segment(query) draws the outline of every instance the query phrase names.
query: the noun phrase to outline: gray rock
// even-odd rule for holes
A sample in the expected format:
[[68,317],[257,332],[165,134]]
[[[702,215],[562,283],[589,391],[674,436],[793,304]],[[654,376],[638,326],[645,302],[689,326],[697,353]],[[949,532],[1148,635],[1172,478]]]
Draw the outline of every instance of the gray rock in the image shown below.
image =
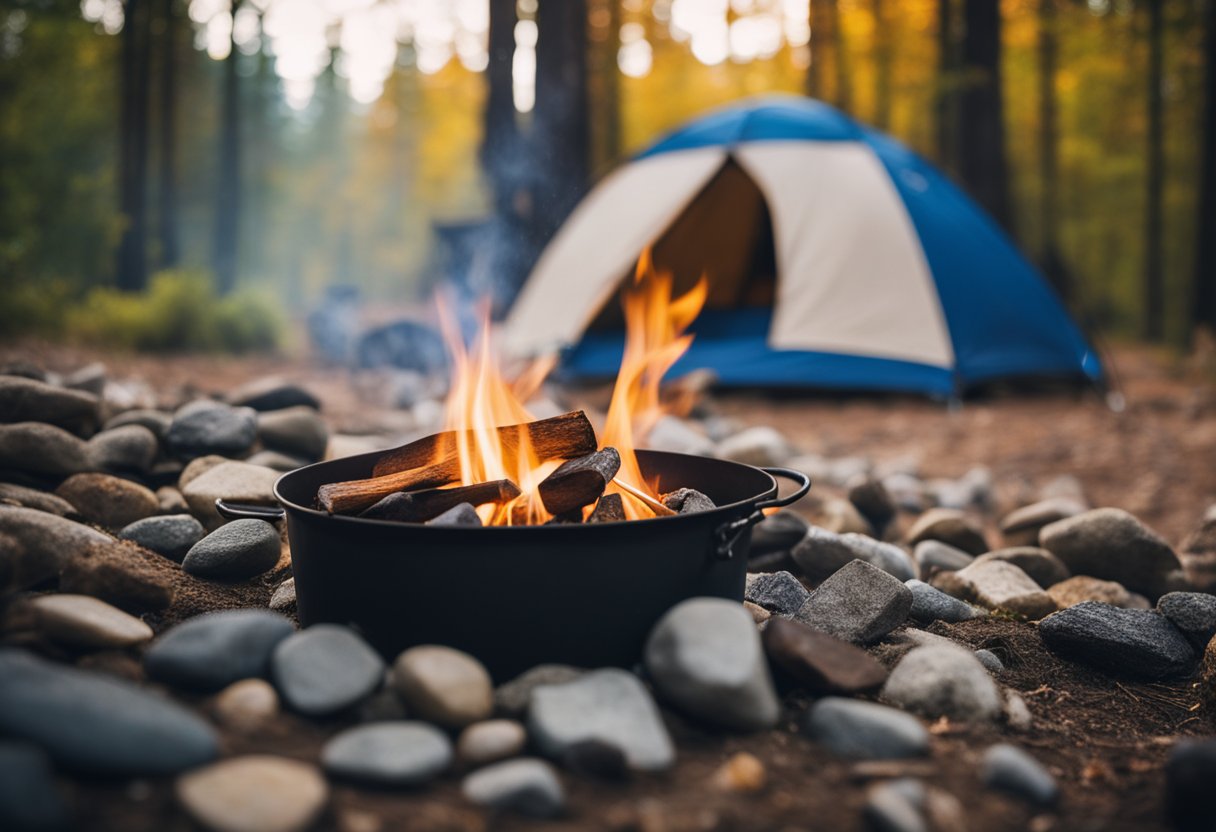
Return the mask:
[[426,525],[445,526],[470,526],[475,527],[483,525],[481,520],[474,506],[469,503],[460,503],[428,521]]
[[231,391],[226,398],[229,404],[241,407],[248,407],[258,411],[272,411],[301,406],[320,409],[320,403],[315,396],[299,385],[278,377],[263,377],[244,384]]
[[837,755],[863,759],[892,759],[926,755],[929,750],[929,733],[917,718],[900,710],[871,702],[833,697],[818,700],[807,713],[806,728],[811,737]]
[[1186,638],[1167,618],[1153,611],[1124,609],[1096,602],[1084,602],[1046,617],[1039,625],[1039,632],[1047,647],[1065,658],[1095,667],[1109,673],[1153,680],[1178,677],[1191,672],[1195,662],[1195,653]]
[[1157,602],[1157,610],[1174,624],[1197,650],[1203,650],[1216,634],[1216,596],[1207,593],[1185,592],[1173,592],[1162,596]]
[[924,484],[916,475],[905,472],[895,472],[885,475],[882,479],[883,485],[899,510],[917,514],[923,512],[927,507],[927,498]]
[[159,441],[151,431],[142,425],[130,424],[97,433],[87,443],[87,452],[91,461],[91,467],[104,471],[145,473],[151,469],[159,451]]
[[932,719],[944,717],[961,722],[977,722],[994,720],[1002,714],[1003,704],[1000,692],[987,670],[972,652],[961,647],[932,645],[917,647],[907,653],[893,669],[882,692],[883,700]]
[[55,781],[50,761],[46,753],[36,746],[25,742],[0,740],[0,827],[13,832],[48,832],[65,829],[69,826],[70,813],[68,806]]
[[59,767],[108,777],[161,775],[188,769],[216,758],[219,740],[212,728],[192,711],[124,680],[49,663],[21,650],[0,647],[0,733],[33,742],[49,753]]
[[565,806],[565,795],[556,773],[550,765],[542,760],[523,758],[495,764],[481,769],[467,776],[462,783],[462,791],[466,798],[477,805],[496,810],[510,810],[531,817],[553,817],[563,813]]
[[675,751],[653,699],[639,680],[633,675],[621,669],[607,668],[583,674],[576,680],[554,685],[541,685],[533,690],[528,715],[528,730],[533,741],[543,754],[561,760],[573,745],[596,739],[618,748],[624,755],[630,767],[642,770],[665,770],[675,763]]
[[218,690],[242,679],[267,676],[271,656],[278,644],[294,632],[291,622],[279,614],[259,609],[242,609],[209,613],[192,618],[167,630],[147,650],[144,657],[145,670],[150,678],[178,687],[207,692]]
[[245,461],[249,464],[272,469],[279,472],[288,472],[304,466],[314,460],[295,457],[273,450],[262,450],[248,457]]
[[306,716],[325,716],[355,705],[373,692],[382,683],[386,666],[380,656],[350,628],[331,624],[319,624],[293,634],[278,644],[271,658],[271,674],[276,688],[290,707]]
[[990,747],[983,755],[983,778],[986,785],[1012,794],[1040,806],[1051,806],[1058,800],[1059,788],[1054,778],[1042,765],[1025,751],[1015,746],[1002,743]]
[[155,514],[159,511],[159,502],[154,492],[142,485],[122,478],[100,473],[82,473],[71,476],[56,489],[56,494],[73,505],[85,520],[112,529],[120,529],[136,521]]
[[924,816],[923,809],[928,792],[920,781],[905,778],[900,780],[879,783],[868,789],[863,812],[867,827],[875,832],[930,832],[931,826]]
[[721,458],[759,467],[783,465],[792,455],[792,447],[780,432],[769,426],[752,426],[718,443],[717,454]]
[[808,598],[810,594],[797,578],[788,572],[781,571],[772,573],[756,573],[747,575],[744,599],[780,615],[794,616]]
[[495,711],[503,715],[520,718],[527,713],[533,690],[542,685],[558,685],[575,680],[587,672],[583,669],[563,664],[543,664],[532,668],[513,679],[497,687],[494,692]]
[[681,488],[662,496],[662,501],[665,506],[680,514],[689,514],[713,510],[716,506],[708,496],[697,490],[688,488]]
[[76,518],[80,516],[73,505],[57,495],[36,489],[16,484],[0,482],[0,504],[5,504],[25,507],[69,518]]
[[1004,671],[1005,667],[1003,663],[997,655],[991,651],[986,649],[974,650],[975,655],[989,672],[994,673],[999,673]]
[[285,580],[276,588],[271,597],[268,604],[269,608],[278,612],[285,612],[293,609],[296,605],[296,593],[294,577]]
[[1181,569],[1180,561],[1167,543],[1127,512],[1113,508],[1099,508],[1045,526],[1040,533],[1040,545],[1052,552],[1075,574],[1083,574],[1120,583],[1130,590],[1155,598],[1176,587],[1174,582]]
[[134,409],[118,414],[107,421],[103,427],[106,432],[123,426],[138,425],[144,427],[153,433],[159,442],[164,440],[172,420],[172,414],[160,410],[144,409]]
[[234,502],[261,505],[273,505],[276,501],[272,489],[281,474],[273,469],[238,461],[221,461],[187,480],[186,474],[190,471],[183,472],[181,490],[191,512],[209,528],[214,528],[224,522],[215,509],[215,499],[220,498]]
[[219,580],[243,580],[266,572],[278,563],[280,556],[280,538],[278,530],[267,521],[252,519],[239,519],[224,525],[201,540],[190,549],[182,562],[183,571],[198,577]]
[[854,560],[825,580],[811,595],[797,614],[797,620],[842,639],[859,644],[868,644],[880,639],[905,621],[912,607],[913,597],[911,590],[894,577],[864,561]]
[[780,511],[767,516],[755,526],[752,532],[750,555],[754,557],[775,552],[785,552],[791,550],[807,533],[809,523],[800,516],[789,511]]
[[38,422],[51,424],[80,433],[95,427],[99,420],[99,400],[97,395],[58,387],[41,381],[14,376],[0,375],[0,423]]
[[257,417],[257,433],[265,447],[312,461],[322,459],[325,455],[329,437],[328,426],[313,407],[300,406],[260,413]]
[[191,458],[208,454],[232,456],[244,453],[253,445],[257,437],[256,412],[249,408],[235,407],[211,400],[197,400],[177,409],[166,435],[166,443],[171,451],[181,458]]
[[951,596],[921,581],[913,579],[904,583],[912,592],[913,600],[909,615],[913,620],[923,623],[928,623],[940,620],[950,624],[985,616],[986,612],[976,608],[965,602]]
[[848,533],[870,536],[874,531],[868,522],[852,503],[845,499],[829,495],[821,500],[814,515],[814,524],[828,532],[841,535]]
[[1069,578],[1071,574],[1067,566],[1048,550],[1033,546],[1017,546],[986,553],[976,558],[977,562],[1002,561],[1013,564],[1022,570],[1041,587],[1046,589]]
[[516,756],[522,752],[528,740],[526,729],[517,721],[505,719],[493,719],[472,724],[463,729],[459,736],[456,746],[456,756],[465,764],[478,766]]
[[428,723],[415,721],[391,721],[359,726],[342,731],[327,742],[321,752],[321,766],[333,777],[382,787],[397,787],[416,786],[434,779],[451,764],[453,753],[451,742],[443,732]]
[[1049,595],[1025,573],[1013,564],[998,560],[981,562],[978,558],[975,563],[954,572],[940,573],[933,578],[933,585],[944,592],[962,599],[975,602],[990,609],[1006,610],[1033,620],[1046,616],[1056,609],[1056,605]]
[[667,612],[652,629],[644,649],[645,666],[660,695],[686,713],[725,727],[742,730],[758,730],[771,727],[777,722],[780,710],[758,634],[750,614],[738,603],[718,598],[693,598],[679,604]]
[[115,546],[113,538],[100,531],[57,515],[30,508],[0,505],[0,540],[8,540],[7,545],[0,546],[0,589],[22,589],[33,586],[57,575],[74,559],[90,549]]
[[975,560],[974,556],[943,542],[934,540],[924,540],[916,545],[913,554],[913,558],[917,565],[919,576],[922,581],[929,581],[937,572],[946,571],[954,571],[964,568]]
[[70,433],[53,425],[36,422],[23,422],[12,424],[0,424],[0,469],[8,469],[37,476],[60,478],[91,470],[92,464],[89,456],[87,443]]
[[651,430],[647,440],[647,447],[659,450],[703,456],[715,456],[715,443],[690,423],[674,416],[667,415],[660,418]]
[[810,580],[819,581],[829,576],[852,560],[859,559],[867,562],[903,581],[915,577],[915,571],[907,554],[897,546],[876,540],[865,535],[853,533],[837,534],[818,527],[811,527],[805,537],[791,552],[794,561]]
[[972,555],[979,555],[988,551],[989,547],[984,537],[982,529],[963,512],[957,509],[937,508],[923,513],[908,531],[907,536],[909,544],[914,546],[924,540],[936,540],[946,543]]
[[868,475],[853,481],[848,490],[847,497],[869,522],[875,530],[881,533],[895,516],[898,510],[894,500],[881,480]]
[[88,393],[100,397],[106,385],[107,374],[105,365],[100,362],[93,362],[65,375],[62,380],[63,387],[70,389]]
[[181,562],[192,547],[204,537],[205,531],[202,525],[192,516],[185,514],[150,517],[138,520],[124,527],[119,533],[120,538],[128,540],[177,562]]
[[1032,546],[1037,545],[1040,529],[1050,524],[1083,513],[1087,508],[1084,502],[1070,497],[1058,497],[1037,502],[1020,508],[1006,515],[1000,522],[1000,530],[1007,547]]

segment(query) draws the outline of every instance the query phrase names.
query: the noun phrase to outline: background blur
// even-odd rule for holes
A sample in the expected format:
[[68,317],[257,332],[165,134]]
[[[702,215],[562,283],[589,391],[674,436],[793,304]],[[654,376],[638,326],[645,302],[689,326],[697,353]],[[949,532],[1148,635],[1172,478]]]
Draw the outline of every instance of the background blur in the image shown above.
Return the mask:
[[[283,321],[357,295],[374,317],[410,307],[445,279],[506,304],[544,243],[593,181],[660,133],[713,106],[762,92],[810,93],[892,134],[946,169],[991,211],[1052,280],[1082,322],[1103,332],[1180,345],[1216,317],[1216,204],[1213,159],[1214,0],[698,0],[2,0],[0,9],[0,331],[145,348],[257,349],[282,343]],[[213,318],[197,323],[189,311],[213,309]]]

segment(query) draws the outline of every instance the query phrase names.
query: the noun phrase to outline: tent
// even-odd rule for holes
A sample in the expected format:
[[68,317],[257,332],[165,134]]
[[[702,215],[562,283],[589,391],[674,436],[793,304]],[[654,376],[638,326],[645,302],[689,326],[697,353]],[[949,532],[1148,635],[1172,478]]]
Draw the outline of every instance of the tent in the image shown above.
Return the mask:
[[833,388],[906,391],[951,396],[976,383],[1010,376],[1064,376],[1101,382],[1102,363],[1044,280],[988,216],[941,173],[898,142],[820,102],[795,96],[773,96],[741,102],[701,117],[661,139],[606,177],[583,200],[543,252],[504,324],[504,346],[515,356],[565,349],[564,369],[574,377],[611,377],[619,368],[624,327],[616,297],[643,248],[652,243],[656,267],[673,272],[677,288],[691,286],[704,272],[711,286],[706,307],[692,328],[697,340],[672,373],[710,367],[723,385]]

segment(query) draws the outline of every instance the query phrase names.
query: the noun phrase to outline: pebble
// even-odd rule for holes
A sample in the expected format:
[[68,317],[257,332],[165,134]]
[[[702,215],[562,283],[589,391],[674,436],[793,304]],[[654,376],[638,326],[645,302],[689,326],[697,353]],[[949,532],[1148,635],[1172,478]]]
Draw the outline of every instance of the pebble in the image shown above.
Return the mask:
[[984,649],[974,650],[975,655],[990,673],[999,673],[1005,671],[1005,666],[998,656],[990,650]]
[[836,697],[829,697],[817,701],[807,713],[805,725],[809,735],[836,755],[860,759],[895,759],[927,755],[929,749],[929,733],[917,718],[898,709],[870,702]]
[[1157,610],[1174,624],[1197,650],[1203,650],[1216,634],[1216,596],[1207,593],[1185,592],[1173,592],[1162,596],[1157,602]]
[[1095,601],[1126,608],[1132,605],[1132,596],[1122,585],[1112,581],[1106,581],[1084,575],[1077,575],[1053,585],[1046,590],[1059,610],[1087,601]]
[[279,532],[271,523],[256,519],[238,519],[224,525],[192,546],[182,562],[182,570],[197,577],[218,580],[236,581],[253,577],[274,568],[281,556],[281,545]]
[[1010,563],[997,560],[982,562],[978,561],[958,571],[941,573],[934,577],[933,585],[944,592],[958,598],[974,601],[990,609],[1009,611],[1036,621],[1056,610],[1056,606],[1050,596],[1023,571]]
[[214,760],[219,742],[212,728],[192,711],[129,682],[48,662],[19,649],[0,648],[0,734],[28,740],[45,749],[60,767],[111,777],[169,774]]
[[277,587],[271,596],[268,605],[270,609],[279,612],[287,612],[293,609],[296,605],[296,591],[294,577],[285,580]]
[[1006,547],[1034,546],[1038,544],[1040,531],[1045,525],[1083,513],[1087,507],[1082,501],[1068,497],[1058,497],[1037,502],[1020,508],[1003,517],[999,525]]
[[1195,653],[1186,638],[1167,618],[1153,611],[1124,609],[1096,602],[1084,602],[1047,617],[1039,623],[1039,632],[1047,647],[1061,656],[1114,674],[1156,680],[1182,676],[1190,672],[1195,662]]
[[321,404],[314,395],[299,385],[278,377],[263,377],[241,385],[229,392],[226,398],[230,405],[252,408],[257,411],[272,411],[301,406],[319,410]]
[[894,500],[881,480],[870,476],[865,476],[854,481],[848,489],[847,497],[877,532],[881,533],[895,516],[898,510]]
[[914,474],[906,472],[893,472],[882,477],[882,483],[898,509],[915,514],[921,514],[927,507],[927,497],[924,483]]
[[792,512],[783,510],[767,516],[752,529],[750,556],[754,557],[776,552],[788,552],[806,535],[808,528],[807,520]]
[[95,473],[82,473],[71,476],[56,489],[56,494],[73,505],[85,520],[107,528],[118,529],[159,512],[159,502],[154,492],[137,483],[107,474]]
[[615,668],[605,668],[583,674],[577,679],[560,684],[538,686],[533,690],[528,715],[528,734],[543,754],[561,760],[573,746],[590,741],[596,741],[610,745],[622,752],[630,768],[652,771],[669,769],[675,762],[675,750],[653,699],[637,677],[627,671]]
[[243,731],[255,728],[274,718],[279,712],[279,697],[273,686],[263,679],[257,678],[245,678],[230,685],[218,693],[213,704],[215,714],[219,721],[230,728]]
[[1213,818],[1216,814],[1216,791],[1211,787],[1216,780],[1216,739],[1181,739],[1171,749],[1164,768],[1166,781],[1165,798],[1166,808],[1169,818],[1177,832],[1210,832]]
[[992,551],[980,556],[977,561],[987,562],[996,560],[1010,563],[1026,572],[1039,586],[1046,589],[1069,578],[1072,572],[1051,552],[1036,546],[1019,546]]
[[1012,730],[1025,732],[1030,730],[1033,724],[1033,717],[1025,700],[1021,695],[1011,689],[1007,688],[1005,692],[1004,717],[1006,723]]
[[99,420],[99,400],[97,395],[67,389],[37,380],[0,374],[0,423],[38,422],[50,424],[80,433],[95,427]]
[[112,538],[100,531],[57,515],[30,508],[6,505],[0,505],[0,532],[16,543],[0,550],[0,587],[7,585],[15,589],[22,589],[39,583],[53,577],[78,553],[91,547],[112,546]]
[[379,655],[350,628],[332,624],[318,624],[291,635],[278,644],[271,658],[271,674],[276,688],[290,707],[306,716],[323,716],[335,713],[356,704],[371,694],[382,683],[385,667]]
[[[481,519],[473,505],[469,503],[461,503],[425,522],[427,525],[440,526],[463,526],[478,527],[483,525]],[[589,522],[596,522],[595,514]]]
[[0,504],[4,504],[24,507],[65,517],[74,518],[79,516],[75,507],[62,498],[50,493],[16,484],[0,482]]
[[772,427],[760,425],[747,428],[720,442],[717,447],[717,454],[720,458],[758,467],[775,466],[783,465],[792,455],[793,451],[789,443],[781,433]]
[[986,669],[971,651],[957,646],[933,645],[913,648],[893,668],[882,692],[882,698],[886,701],[929,718],[945,717],[958,722],[978,722],[996,719],[1001,713],[1003,705],[1000,691]]
[[239,455],[250,449],[257,437],[256,411],[245,407],[232,407],[223,403],[209,400],[196,400],[185,405],[177,410],[166,434],[166,444],[173,453],[182,458],[190,458],[210,454],[229,456]]
[[739,752],[732,755],[713,775],[712,782],[718,789],[733,793],[750,794],[762,791],[767,783],[767,773],[763,762],[752,754],[745,752]]
[[835,693],[854,694],[878,690],[886,680],[887,669],[868,653],[850,643],[797,622],[784,619],[773,619],[762,631],[761,640],[770,664],[782,671],[801,687],[813,693]]
[[293,407],[261,413],[257,415],[257,434],[266,448],[312,461],[324,458],[329,438],[328,427],[315,408],[301,405]]
[[833,574],[816,589],[797,614],[798,620],[812,627],[856,644],[868,644],[877,641],[907,620],[913,601],[912,592],[898,579],[866,562],[855,559]]
[[556,773],[550,764],[538,759],[522,758],[491,765],[474,772],[466,777],[462,783],[462,791],[466,798],[477,805],[496,810],[511,810],[530,817],[553,817],[563,813],[565,806],[565,795]]
[[328,802],[329,790],[324,778],[314,765],[291,759],[266,755],[249,755],[227,759],[179,777],[175,789],[178,800],[195,821],[212,832],[300,832],[312,825]]
[[205,530],[198,520],[187,514],[149,517],[134,522],[122,528],[118,537],[128,540],[177,562],[181,562],[192,547],[204,537]]
[[694,598],[682,602],[668,611],[654,626],[645,644],[644,663],[656,689],[663,698],[687,713],[723,727],[742,730],[760,730],[776,725],[780,710],[756,628],[749,614],[738,603],[718,598]]
[[210,470],[230,460],[223,456],[212,454],[194,458],[183,465],[178,476],[178,487],[184,489],[190,482]]
[[914,546],[923,540],[937,540],[948,544],[970,554],[979,555],[989,551],[989,547],[984,537],[982,529],[961,510],[942,508],[935,508],[925,512],[914,523],[907,533],[908,543]]
[[1156,598],[1175,587],[1182,565],[1169,545],[1156,534],[1127,512],[1113,508],[1099,508],[1045,526],[1040,533],[1040,544],[1059,558],[1072,572],[1118,582],[1130,590]]
[[295,630],[292,623],[277,613],[259,609],[239,609],[207,613],[190,619],[167,630],[145,651],[144,664],[149,677],[177,687],[207,692],[218,690],[242,679],[266,676],[274,649]]
[[915,573],[911,561],[906,553],[897,546],[875,540],[865,535],[854,533],[837,534],[818,527],[811,527],[805,537],[792,551],[791,555],[800,569],[811,581],[822,581],[854,559],[863,560],[881,569],[901,581],[914,577]]
[[12,424],[0,424],[0,469],[9,469],[33,475],[59,479],[90,470],[92,466],[88,452],[88,446],[83,440],[60,428],[39,422],[24,422]]
[[982,776],[985,784],[992,788],[1001,790],[1026,800],[1031,803],[1044,807],[1054,805],[1059,796],[1059,788],[1054,778],[1042,765],[1024,750],[1012,745],[1003,743],[992,746],[984,752],[982,766]]
[[417,721],[388,721],[359,726],[342,731],[327,742],[321,750],[321,765],[331,777],[382,787],[400,787],[417,786],[433,779],[449,767],[453,756],[452,744],[444,733],[432,725]]
[[172,420],[172,414],[163,411],[152,409],[133,409],[119,414],[108,420],[104,425],[104,431],[108,432],[117,428],[133,425],[141,426],[149,430],[160,441],[164,440]]
[[273,469],[279,472],[288,472],[307,465],[313,460],[295,457],[273,450],[262,450],[248,457],[245,461],[250,464]]
[[715,456],[715,443],[706,436],[704,432],[691,423],[671,415],[664,415],[658,419],[648,435],[647,447],[657,450],[701,456]]
[[835,534],[854,534],[869,535],[873,530],[868,522],[852,503],[845,499],[830,496],[822,500],[815,515],[815,524],[827,532]]
[[159,441],[156,435],[146,427],[135,423],[106,430],[91,437],[87,443],[87,451],[93,468],[107,471],[145,473],[151,469],[159,451]]
[[511,680],[497,687],[494,692],[495,711],[507,716],[521,718],[526,714],[533,690],[542,685],[557,685],[572,681],[583,675],[586,671],[580,668],[561,664],[541,664],[528,670]]
[[713,510],[716,506],[708,496],[697,490],[688,488],[681,488],[663,495],[662,501],[665,506],[681,515]]
[[17,741],[0,740],[0,828],[17,832],[50,832],[69,828],[70,809],[56,783],[50,761],[46,753],[33,744]]
[[929,623],[940,620],[950,624],[985,616],[986,612],[941,591],[922,581],[913,579],[905,582],[914,597],[909,615],[913,620],[923,623]]
[[220,498],[234,502],[267,505],[275,505],[273,486],[281,474],[271,468],[234,461],[222,461],[187,480],[185,471],[182,477],[181,491],[192,513],[212,529],[223,522],[215,508],[215,499]]
[[493,719],[470,724],[461,731],[456,744],[456,755],[463,763],[474,766],[479,766],[516,756],[522,752],[527,742],[527,733],[523,725],[515,720],[503,719]]
[[758,605],[779,615],[790,616],[794,615],[811,594],[792,573],[780,571],[772,573],[755,573],[747,575],[745,589],[745,600]]
[[105,365],[100,362],[93,362],[65,375],[62,380],[63,387],[89,393],[95,396],[101,396],[105,388],[107,375]]
[[99,598],[130,612],[148,612],[167,608],[173,602],[180,573],[177,568],[159,556],[125,542],[110,541],[102,545],[93,545],[76,552],[62,567],[59,577],[59,589],[64,592],[83,594]]
[[33,611],[38,630],[52,641],[78,648],[98,649],[131,647],[149,641],[153,635],[152,629],[141,620],[96,598],[68,593],[56,593],[36,597],[28,601],[28,608]]
[[488,718],[493,712],[493,687],[489,674],[481,663],[471,655],[453,648],[436,645],[422,645],[405,650],[393,663],[393,683],[410,712],[422,718],[454,729]]
[[913,554],[913,558],[917,565],[919,576],[922,581],[929,581],[937,572],[946,571],[956,571],[967,566],[975,560],[974,556],[943,542],[934,540],[924,540],[916,545]]
[[866,828],[881,832],[930,832],[930,826],[922,811],[927,796],[925,786],[917,780],[904,779],[876,784],[868,789],[862,815],[866,818]]

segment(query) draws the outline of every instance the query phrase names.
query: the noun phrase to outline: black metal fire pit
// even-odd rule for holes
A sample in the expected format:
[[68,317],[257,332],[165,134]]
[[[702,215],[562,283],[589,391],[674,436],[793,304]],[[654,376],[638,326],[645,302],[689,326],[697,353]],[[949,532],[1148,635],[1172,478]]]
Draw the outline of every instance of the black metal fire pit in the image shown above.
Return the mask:
[[[511,527],[441,527],[335,516],[310,508],[321,484],[370,477],[378,452],[310,465],[281,476],[274,489],[282,509],[216,504],[225,516],[276,519],[286,514],[301,625],[334,622],[354,625],[389,661],[407,647],[430,642],[464,649],[484,662],[496,680],[502,681],[540,663],[557,662],[586,667],[634,665],[652,624],[669,608],[687,598],[706,595],[742,600],[751,530],[766,508],[788,505],[807,493],[811,481],[802,473],[781,468],[762,469],[733,462],[666,452],[638,451],[638,461],[647,480],[657,476],[660,492],[688,486],[709,495],[719,507],[711,511],[631,522]],[[778,499],[777,476],[797,481],[796,492]]]

